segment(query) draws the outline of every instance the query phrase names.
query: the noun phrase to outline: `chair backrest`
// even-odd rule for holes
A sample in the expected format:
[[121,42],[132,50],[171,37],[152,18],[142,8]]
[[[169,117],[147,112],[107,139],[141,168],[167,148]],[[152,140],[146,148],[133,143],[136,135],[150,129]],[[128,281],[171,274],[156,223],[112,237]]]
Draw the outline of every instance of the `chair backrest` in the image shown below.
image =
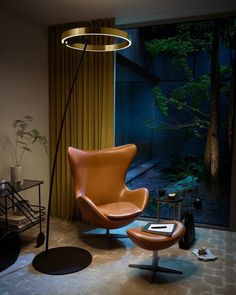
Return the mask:
[[137,149],[134,144],[128,144],[126,145],[110,148],[100,150],[88,151],[79,150],[72,147],[68,147],[68,155],[74,184],[75,196],[77,197],[80,195],[86,196],[92,200],[97,205],[99,205],[119,201],[126,187],[125,184],[125,177],[129,166],[136,153]]

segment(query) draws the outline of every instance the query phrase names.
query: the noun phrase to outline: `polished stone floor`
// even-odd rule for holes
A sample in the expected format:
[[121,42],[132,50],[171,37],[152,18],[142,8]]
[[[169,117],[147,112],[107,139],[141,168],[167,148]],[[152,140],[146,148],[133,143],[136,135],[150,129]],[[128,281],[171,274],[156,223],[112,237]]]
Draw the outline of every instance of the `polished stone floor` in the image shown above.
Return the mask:
[[[215,261],[207,262],[200,261],[188,250],[182,250],[176,245],[159,253],[161,258],[160,265],[172,267],[183,271],[183,275],[173,274],[157,274],[154,284],[149,284],[150,272],[127,267],[129,263],[136,263],[149,264],[151,260],[151,252],[138,248],[128,239],[113,240],[87,239],[78,239],[78,229],[83,230],[88,229],[87,225],[63,222],[53,218],[51,226],[50,246],[78,246],[90,251],[93,256],[93,261],[89,267],[80,272],[62,276],[51,276],[39,273],[32,268],[31,262],[35,254],[43,250],[34,247],[38,228],[33,228],[22,234],[23,246],[20,256],[15,264],[0,274],[0,295],[55,295],[112,294],[137,295],[141,294],[200,295],[215,294],[236,295],[236,233],[209,229],[196,229],[197,238],[193,247],[206,246],[219,258]],[[130,227],[147,223],[143,221],[135,221]],[[118,232],[124,232],[125,228]]]

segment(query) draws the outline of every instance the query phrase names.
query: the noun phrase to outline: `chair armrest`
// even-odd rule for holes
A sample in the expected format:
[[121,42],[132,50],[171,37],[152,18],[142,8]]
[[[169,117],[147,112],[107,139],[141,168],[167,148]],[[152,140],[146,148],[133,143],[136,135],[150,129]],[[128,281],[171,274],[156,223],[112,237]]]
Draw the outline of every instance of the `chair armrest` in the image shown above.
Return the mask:
[[140,188],[135,190],[131,190],[127,188],[126,188],[123,193],[121,201],[128,202],[130,202],[134,204],[143,211],[145,208],[148,202],[149,198],[149,193],[147,189],[145,188]]
[[85,217],[87,219],[92,222],[95,222],[98,218],[99,220],[102,219],[108,219],[103,213],[99,211],[97,207],[89,198],[85,196],[80,195],[75,198],[78,200],[79,207],[81,211],[81,212]]

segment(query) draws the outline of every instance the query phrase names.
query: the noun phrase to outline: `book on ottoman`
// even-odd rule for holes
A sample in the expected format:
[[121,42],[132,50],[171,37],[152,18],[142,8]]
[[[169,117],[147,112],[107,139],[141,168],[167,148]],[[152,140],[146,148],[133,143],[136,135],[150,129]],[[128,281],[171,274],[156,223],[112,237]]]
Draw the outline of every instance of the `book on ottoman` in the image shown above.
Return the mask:
[[170,223],[166,224],[162,223],[148,223],[142,228],[142,232],[143,231],[160,235],[171,236],[172,236],[173,233],[176,227],[176,224],[174,223]]

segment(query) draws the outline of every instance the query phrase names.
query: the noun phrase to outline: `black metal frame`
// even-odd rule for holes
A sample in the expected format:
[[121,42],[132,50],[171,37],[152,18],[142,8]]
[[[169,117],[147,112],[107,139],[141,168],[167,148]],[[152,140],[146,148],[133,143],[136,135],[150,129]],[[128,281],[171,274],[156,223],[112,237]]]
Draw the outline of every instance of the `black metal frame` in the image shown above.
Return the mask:
[[[5,217],[5,232],[8,232],[8,229],[12,229],[17,231],[22,232],[28,229],[37,224],[41,225],[40,226],[40,233],[42,228],[42,221],[44,220],[43,216],[45,216],[45,207],[41,205],[41,192],[40,185],[44,182],[38,182],[35,184],[25,188],[22,190],[28,189],[35,186],[38,186],[38,193],[39,205],[34,205],[26,204],[22,202],[19,207],[19,202],[24,201],[25,201],[14,187],[10,182],[0,183],[6,187],[0,189],[0,198],[4,198],[4,205],[0,202],[0,211]],[[13,227],[8,221],[8,210],[14,211],[15,207],[20,211],[22,215],[26,217],[28,221],[25,225],[19,228]],[[23,206],[23,211],[22,209]]]

